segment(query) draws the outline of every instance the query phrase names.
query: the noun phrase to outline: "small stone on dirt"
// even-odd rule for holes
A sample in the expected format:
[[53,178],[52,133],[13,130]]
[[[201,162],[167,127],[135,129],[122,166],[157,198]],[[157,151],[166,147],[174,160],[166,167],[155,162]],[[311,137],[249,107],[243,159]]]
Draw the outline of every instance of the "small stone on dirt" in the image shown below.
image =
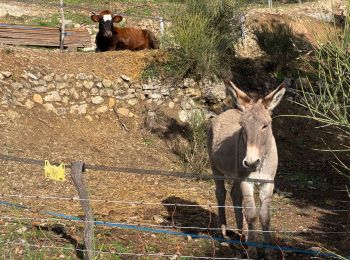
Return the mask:
[[34,94],[33,96],[33,100],[34,102],[39,104],[43,104],[43,100],[42,96],[38,94]]
[[29,99],[25,102],[25,107],[29,109],[32,109],[34,105],[34,102]]
[[22,227],[17,230],[16,231],[18,234],[22,234],[28,230],[27,227]]
[[100,107],[96,110],[96,113],[101,114],[106,112],[110,109],[105,105]]
[[129,109],[125,108],[118,108],[117,110],[118,114],[122,115],[123,116],[128,117],[130,112]]
[[1,71],[0,74],[1,74],[6,78],[8,78],[12,76],[12,73],[8,71]]
[[58,102],[62,100],[61,96],[60,96],[58,91],[51,91],[53,92],[49,92],[47,96],[44,97],[44,100],[47,102]]
[[104,102],[104,98],[103,98],[100,96],[96,96],[91,98],[91,102],[94,104],[102,104]]
[[109,108],[113,108],[114,107],[116,103],[115,98],[111,97],[108,99],[108,106]]
[[110,88],[112,85],[112,81],[107,79],[105,79],[102,81],[102,85],[106,88]]
[[162,216],[156,215],[152,217],[154,218],[153,219],[156,224],[161,224],[165,222],[164,218]]
[[131,81],[131,78],[123,74],[120,75],[120,76],[124,81],[129,82]]

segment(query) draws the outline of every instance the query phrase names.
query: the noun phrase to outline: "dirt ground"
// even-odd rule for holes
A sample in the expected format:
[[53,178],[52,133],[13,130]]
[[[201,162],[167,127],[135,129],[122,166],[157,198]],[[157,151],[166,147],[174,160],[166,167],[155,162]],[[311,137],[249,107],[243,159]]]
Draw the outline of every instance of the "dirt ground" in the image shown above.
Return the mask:
[[[272,211],[272,228],[275,245],[309,249],[313,247],[326,249],[346,256],[350,255],[349,230],[349,199],[345,189],[346,181],[334,173],[329,163],[333,155],[313,150],[321,146],[321,138],[336,144],[337,138],[321,130],[315,130],[316,124],[304,119],[278,116],[305,113],[302,109],[285,101],[275,111],[274,131],[279,151],[280,160]],[[144,114],[148,107],[141,103],[134,110],[135,118],[120,118],[131,131],[123,131],[112,112],[90,121],[81,117],[60,118],[40,107],[30,110],[20,107],[12,109],[0,109],[0,153],[37,159],[68,163],[78,160],[91,164],[173,171],[184,170],[181,160],[168,148],[167,141],[144,129]],[[215,205],[214,183],[210,181],[190,180],[168,177],[144,176],[122,173],[103,172],[88,170],[85,177],[90,196],[92,203],[94,217],[99,220],[141,225],[196,227],[216,227],[217,210],[203,205]],[[55,221],[26,220],[20,218],[48,218],[48,215],[38,214],[40,210],[62,213],[75,216],[83,215],[78,201],[51,199],[29,199],[24,195],[46,196],[72,198],[76,196],[76,191],[69,176],[63,183],[48,180],[44,177],[43,166],[32,166],[0,161],[1,200],[32,207],[34,211],[16,209],[1,205],[0,239],[14,241],[23,245],[23,240],[44,246],[72,248],[82,241],[82,223],[71,223],[61,220]],[[149,61],[157,58],[157,52],[69,53],[61,53],[51,50],[10,47],[0,52],[0,69],[9,69],[18,77],[26,69],[33,67],[49,72],[62,73],[81,72],[115,80],[121,73],[137,80]],[[116,251],[120,253],[143,254],[159,253],[209,257],[246,257],[244,248],[240,245],[230,246],[207,240],[96,226],[96,249],[103,251]],[[14,259],[78,259],[74,251],[39,249],[31,250],[20,245],[7,246],[0,242],[0,254],[4,260],[10,256]],[[184,208],[179,206],[148,205],[112,203],[111,200],[133,202],[138,201],[177,204],[195,204],[199,207]],[[283,252],[276,250],[276,259],[317,259],[322,258]],[[167,228],[168,230],[189,232],[207,235],[207,231]],[[227,209],[230,228],[236,229],[232,210]],[[99,259],[135,259],[129,256],[119,258],[107,254],[99,255]],[[22,194],[23,198],[7,197],[11,194]],[[5,220],[6,215],[15,218],[11,221]],[[171,116],[176,112],[163,111]],[[237,240],[238,233],[231,235]]]

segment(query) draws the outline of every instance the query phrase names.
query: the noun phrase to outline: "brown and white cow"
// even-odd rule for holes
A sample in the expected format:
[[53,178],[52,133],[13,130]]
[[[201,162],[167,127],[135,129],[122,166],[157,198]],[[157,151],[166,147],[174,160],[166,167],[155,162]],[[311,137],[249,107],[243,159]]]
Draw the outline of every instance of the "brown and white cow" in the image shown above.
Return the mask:
[[123,17],[119,15],[114,15],[110,10],[105,10],[97,14],[93,13],[91,16],[92,21],[99,23],[99,31],[96,37],[96,44],[97,46],[96,51],[100,51],[102,52],[106,51],[121,50],[130,50],[134,51],[146,49],[158,49],[159,47],[158,42],[153,33],[148,30],[144,30],[136,28],[120,28],[113,25],[122,21]]

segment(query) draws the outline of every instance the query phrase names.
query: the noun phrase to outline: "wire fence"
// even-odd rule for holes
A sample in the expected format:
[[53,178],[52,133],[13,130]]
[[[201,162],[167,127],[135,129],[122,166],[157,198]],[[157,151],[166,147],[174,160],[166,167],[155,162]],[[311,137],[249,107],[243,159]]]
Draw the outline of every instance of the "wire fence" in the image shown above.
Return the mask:
[[[172,220],[159,224],[148,223],[144,221],[135,221],[138,223],[112,222],[83,218],[45,210],[38,211],[28,206],[4,201],[0,201],[0,205],[18,209],[35,214],[46,215],[51,216],[46,218],[40,217],[26,216],[22,214],[16,216],[10,215],[1,215],[0,221],[5,221],[9,223],[37,222],[42,223],[63,223],[84,224],[84,230],[88,224],[97,227],[103,227],[114,228],[174,236],[183,237],[190,237],[193,239],[204,239],[221,243],[235,244],[243,247],[249,246],[307,255],[316,255],[322,257],[334,257],[334,254],[289,247],[281,247],[279,244],[271,245],[252,242],[246,242],[239,240],[233,240],[215,236],[215,234],[220,232],[220,228],[212,227],[211,220],[207,227],[199,226],[185,226],[176,224],[174,220],[174,215],[177,208],[184,207],[199,207],[207,209],[211,212],[212,209],[217,209],[221,207],[228,208],[246,208],[227,205],[223,206],[214,205],[179,203],[168,203],[149,201],[129,201],[105,199],[93,198],[82,198],[79,191],[79,196],[70,197],[28,194],[17,194],[1,193],[0,198],[16,199],[23,200],[43,200],[80,202],[84,210],[83,203],[103,203],[125,205],[128,207],[145,206],[156,206],[173,207]],[[136,168],[123,168],[115,166],[97,165],[85,165],[81,163],[81,171],[83,172],[87,169],[94,171],[101,171],[133,174],[133,173],[151,176],[167,176],[190,179],[199,179],[199,176],[195,176],[184,172],[175,172],[159,170],[148,170]],[[277,230],[264,231],[258,230],[248,230],[251,232],[261,233],[286,234],[347,235],[349,231],[336,231],[332,230],[322,231],[310,229],[296,230],[281,229]],[[45,161],[29,158],[19,157],[11,155],[0,155],[0,160],[4,162],[9,162],[19,164],[35,165],[44,166]],[[350,210],[345,208],[339,209],[325,209],[311,208],[302,210],[305,214],[307,211],[314,212],[340,214],[349,214]],[[109,251],[100,251],[87,247],[79,251],[84,253],[97,254],[114,254],[122,256],[119,252]],[[125,255],[140,257],[142,256],[157,257],[173,257],[177,255],[169,254],[133,254],[129,253]],[[233,179],[237,181],[247,181],[261,183],[273,183],[273,180],[250,179],[234,178]],[[237,258],[224,258],[193,256],[187,256],[194,259],[239,259]],[[24,243],[19,245],[46,249],[46,246]],[[272,207],[271,210],[291,210],[287,207]],[[200,179],[216,179],[216,176],[201,176]],[[7,245],[14,245],[19,243],[12,241],[2,241]],[[247,230],[229,229],[227,231],[236,232],[246,232]],[[66,166],[71,169],[71,175],[75,167],[73,163],[72,166],[68,165]],[[344,191],[349,190],[345,187]],[[62,248],[58,247],[53,246],[53,248]],[[70,247],[69,250],[75,250]],[[231,180],[232,178],[224,178]]]

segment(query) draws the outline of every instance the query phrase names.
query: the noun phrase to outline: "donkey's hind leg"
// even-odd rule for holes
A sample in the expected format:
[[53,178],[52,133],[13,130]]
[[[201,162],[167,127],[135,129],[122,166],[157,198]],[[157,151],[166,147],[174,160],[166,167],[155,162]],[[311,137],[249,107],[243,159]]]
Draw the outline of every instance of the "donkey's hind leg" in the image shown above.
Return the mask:
[[221,228],[222,234],[225,238],[226,236],[226,224],[227,226],[226,219],[225,208],[226,192],[224,180],[215,180],[215,184],[216,188],[215,192],[218,206],[218,226]]

